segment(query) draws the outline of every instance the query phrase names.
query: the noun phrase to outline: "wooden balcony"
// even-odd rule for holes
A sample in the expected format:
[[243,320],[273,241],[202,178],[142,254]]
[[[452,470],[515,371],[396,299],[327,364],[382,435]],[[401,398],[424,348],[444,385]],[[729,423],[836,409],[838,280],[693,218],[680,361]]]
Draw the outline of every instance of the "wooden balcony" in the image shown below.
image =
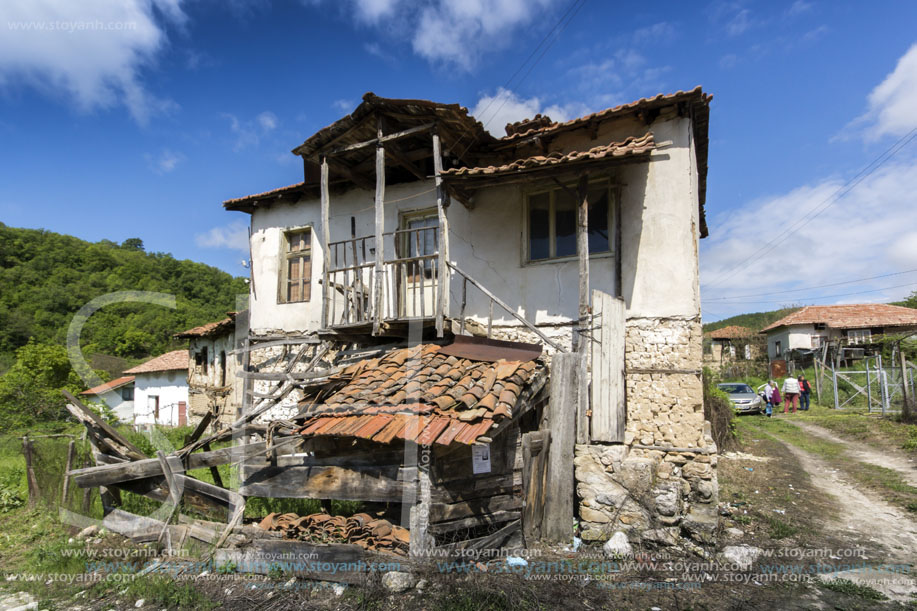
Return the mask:
[[449,286],[449,273],[442,273],[440,252],[441,234],[439,226],[395,230],[383,234],[383,245],[389,241],[394,244],[395,253],[383,253],[380,265],[375,252],[377,247],[374,235],[329,242],[328,265],[323,277],[323,328],[334,331],[349,331],[359,332],[371,329],[377,334],[382,327],[400,323],[420,322],[426,324],[436,324],[439,329],[446,314]]

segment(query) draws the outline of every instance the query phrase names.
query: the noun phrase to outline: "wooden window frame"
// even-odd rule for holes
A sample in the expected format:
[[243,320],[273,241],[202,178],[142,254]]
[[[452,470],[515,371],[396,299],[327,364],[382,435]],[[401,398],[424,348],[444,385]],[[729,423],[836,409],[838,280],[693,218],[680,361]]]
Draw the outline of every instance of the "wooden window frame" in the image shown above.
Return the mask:
[[[289,228],[283,231],[281,247],[279,277],[277,299],[277,304],[296,304],[307,303],[311,302],[312,286],[312,265],[314,249],[313,244],[314,231],[312,225]],[[292,259],[298,258],[302,260],[308,257],[308,274],[300,274],[300,299],[294,300],[289,299],[289,264]],[[291,240],[293,236],[308,232],[308,250],[291,251]]]
[[847,332],[847,337],[848,345],[854,345],[867,344],[871,343],[872,337],[872,332],[871,328],[861,328],[859,329],[849,329]]
[[[523,258],[523,266],[547,264],[560,262],[575,261],[579,256],[575,254],[556,257],[556,194],[565,188],[576,192],[577,188],[576,182],[564,183],[564,187],[557,185],[526,191],[523,196],[523,234],[522,238]],[[549,192],[549,257],[538,259],[531,259],[530,204],[532,197]],[[617,209],[616,190],[609,177],[590,180],[588,187],[590,191],[603,185],[607,188],[608,204],[608,213],[609,247],[607,251],[589,252],[589,258],[613,258],[616,251],[615,213]]]

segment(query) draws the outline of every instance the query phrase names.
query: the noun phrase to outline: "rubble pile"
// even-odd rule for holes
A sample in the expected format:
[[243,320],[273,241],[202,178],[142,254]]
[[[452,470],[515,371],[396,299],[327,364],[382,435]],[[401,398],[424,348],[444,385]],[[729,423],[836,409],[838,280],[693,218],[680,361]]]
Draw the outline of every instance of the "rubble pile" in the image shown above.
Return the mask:
[[365,513],[359,513],[350,517],[334,516],[322,513],[300,516],[294,513],[270,513],[259,523],[259,527],[265,530],[282,532],[285,538],[323,544],[348,543],[358,545],[369,550],[387,552],[406,556],[409,550],[410,536],[409,530],[391,523],[385,519],[375,518]]

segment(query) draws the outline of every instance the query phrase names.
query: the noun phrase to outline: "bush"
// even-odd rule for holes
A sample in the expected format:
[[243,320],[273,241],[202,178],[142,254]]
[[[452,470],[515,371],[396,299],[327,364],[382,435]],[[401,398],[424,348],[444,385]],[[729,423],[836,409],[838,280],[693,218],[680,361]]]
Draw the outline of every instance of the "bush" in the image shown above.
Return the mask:
[[736,443],[735,425],[734,421],[735,415],[732,404],[727,395],[716,387],[717,379],[713,371],[705,367],[703,371],[703,394],[704,416],[711,425],[711,433],[714,441],[721,452],[735,447]]

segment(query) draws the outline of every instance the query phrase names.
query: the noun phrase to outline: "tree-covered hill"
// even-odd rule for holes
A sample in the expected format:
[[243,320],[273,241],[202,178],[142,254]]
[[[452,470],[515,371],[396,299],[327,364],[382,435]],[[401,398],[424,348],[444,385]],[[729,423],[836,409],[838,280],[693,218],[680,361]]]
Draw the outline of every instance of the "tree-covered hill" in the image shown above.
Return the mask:
[[150,304],[137,303],[106,306],[92,315],[84,328],[81,341],[85,354],[106,354],[132,359],[140,359],[185,345],[172,339],[173,333],[223,317],[227,311],[235,309],[237,296],[249,293],[245,282],[213,267],[188,260],[179,261],[166,253],[146,253],[140,239],[132,238],[120,244],[105,240],[95,243],[48,231],[7,227],[0,222],[0,373],[12,365],[15,350],[33,338],[37,343],[64,345],[72,316],[91,299],[116,291],[138,290],[168,293],[176,296],[176,309]]

